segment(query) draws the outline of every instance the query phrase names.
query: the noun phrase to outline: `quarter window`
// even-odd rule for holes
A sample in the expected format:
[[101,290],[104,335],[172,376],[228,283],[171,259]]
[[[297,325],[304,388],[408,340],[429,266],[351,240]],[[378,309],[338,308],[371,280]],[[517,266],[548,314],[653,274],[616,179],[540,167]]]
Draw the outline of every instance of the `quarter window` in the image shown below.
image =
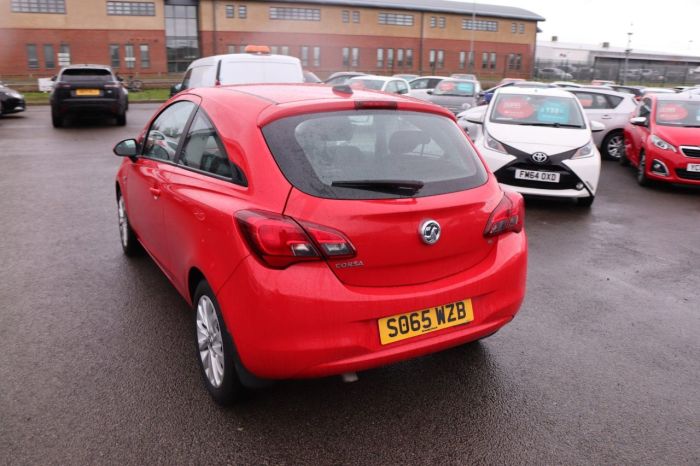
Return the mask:
[[192,102],[186,101],[179,101],[165,109],[156,119],[150,127],[144,146],[143,156],[163,160],[174,161],[177,150],[186,125],[195,106]]
[[179,162],[181,165],[221,177],[231,179],[238,184],[246,185],[245,178],[240,170],[230,162],[223,145],[213,125],[200,108],[196,115],[189,130]]

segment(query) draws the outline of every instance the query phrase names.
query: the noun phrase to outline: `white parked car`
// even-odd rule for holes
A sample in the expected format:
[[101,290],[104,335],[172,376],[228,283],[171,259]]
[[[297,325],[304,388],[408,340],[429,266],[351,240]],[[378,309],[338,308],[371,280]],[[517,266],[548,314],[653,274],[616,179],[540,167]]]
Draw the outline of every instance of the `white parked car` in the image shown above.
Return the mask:
[[554,88],[521,88],[513,86],[498,89],[487,107],[481,106],[460,114],[461,119],[481,127],[481,131],[470,131],[477,147],[504,189],[519,192],[526,195],[573,198],[581,205],[590,206],[594,201],[599,179],[601,163],[600,155],[592,137],[592,131],[602,131],[604,127],[600,122],[589,122],[579,101],[568,91]]
[[407,81],[401,78],[372,75],[364,75],[349,79],[347,83],[351,88],[356,89],[374,90],[398,94],[408,94],[410,88]]

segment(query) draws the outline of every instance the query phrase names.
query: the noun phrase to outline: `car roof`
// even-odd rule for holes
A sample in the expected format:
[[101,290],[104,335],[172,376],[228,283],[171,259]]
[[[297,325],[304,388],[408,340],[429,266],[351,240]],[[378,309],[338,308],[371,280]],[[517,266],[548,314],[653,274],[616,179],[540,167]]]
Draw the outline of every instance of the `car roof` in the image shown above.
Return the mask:
[[542,95],[556,97],[575,98],[575,96],[567,90],[556,87],[527,87],[509,86],[500,88],[497,91],[498,94],[528,95]]
[[662,93],[658,94],[651,94],[644,97],[646,98],[650,98],[654,99],[658,101],[700,101],[700,95],[691,93]]
[[399,77],[391,76],[390,77],[377,75],[363,75],[359,76],[356,76],[350,79],[350,81],[365,79],[368,79],[381,81],[386,82],[394,80],[401,80],[405,81],[405,79]]
[[596,94],[601,94],[621,97],[626,98],[624,97],[634,98],[633,94],[623,92],[619,92],[612,89],[600,87],[602,88],[579,87],[581,88],[570,88],[565,90],[572,92],[582,92]]
[[416,78],[414,78],[414,80],[423,79],[446,79],[449,77],[443,76],[420,76]]
[[96,69],[103,69],[107,70],[112,71],[111,67],[107,65],[95,64],[73,64],[62,67],[61,71],[68,69],[87,69],[91,68]]
[[260,62],[269,61],[293,63],[301,63],[298,58],[285,55],[271,54],[247,53],[237,53],[233,54],[222,54],[205,57],[195,60],[188,65],[188,69],[200,66],[214,65],[220,61],[245,61]]
[[[246,108],[246,113],[257,114],[260,127],[274,120],[288,116],[293,116],[314,111],[351,110],[356,108],[356,101],[369,102],[382,105],[395,102],[400,108],[437,114],[454,119],[454,115],[445,108],[417,99],[377,91],[353,89],[351,93],[340,91],[338,86],[311,84],[241,84],[189,89],[178,95],[183,97],[192,94],[200,96],[207,105]],[[341,88],[347,89],[346,85]]]

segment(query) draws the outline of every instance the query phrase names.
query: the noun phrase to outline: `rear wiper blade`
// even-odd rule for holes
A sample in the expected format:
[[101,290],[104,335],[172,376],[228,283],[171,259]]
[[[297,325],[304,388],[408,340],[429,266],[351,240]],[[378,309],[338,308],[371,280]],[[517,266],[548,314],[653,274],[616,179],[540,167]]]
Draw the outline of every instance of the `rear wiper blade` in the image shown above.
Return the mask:
[[555,127],[556,128],[562,127],[565,128],[576,128],[580,129],[584,127],[577,125],[571,124],[555,123],[523,123],[530,126]]
[[415,180],[339,180],[331,182],[331,186],[336,187],[341,187],[361,189],[384,192],[389,192],[408,195],[417,193],[424,185],[423,182]]

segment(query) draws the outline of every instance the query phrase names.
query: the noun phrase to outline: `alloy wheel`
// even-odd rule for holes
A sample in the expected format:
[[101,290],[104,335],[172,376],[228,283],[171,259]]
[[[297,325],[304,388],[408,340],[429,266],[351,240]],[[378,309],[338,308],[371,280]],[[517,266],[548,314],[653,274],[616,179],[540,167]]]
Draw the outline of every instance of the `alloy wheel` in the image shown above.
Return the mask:
[[223,341],[221,329],[215,308],[213,303],[208,296],[204,295],[198,300],[196,321],[198,346],[203,368],[209,383],[215,388],[221,387],[224,375],[224,364]]
[[622,135],[615,135],[609,139],[606,146],[606,150],[609,157],[616,160],[620,158],[624,149],[624,139]]
[[121,241],[124,248],[127,248],[129,239],[128,236],[129,228],[128,219],[126,215],[125,205],[124,203],[123,196],[119,196],[118,203],[118,214],[120,237]]

